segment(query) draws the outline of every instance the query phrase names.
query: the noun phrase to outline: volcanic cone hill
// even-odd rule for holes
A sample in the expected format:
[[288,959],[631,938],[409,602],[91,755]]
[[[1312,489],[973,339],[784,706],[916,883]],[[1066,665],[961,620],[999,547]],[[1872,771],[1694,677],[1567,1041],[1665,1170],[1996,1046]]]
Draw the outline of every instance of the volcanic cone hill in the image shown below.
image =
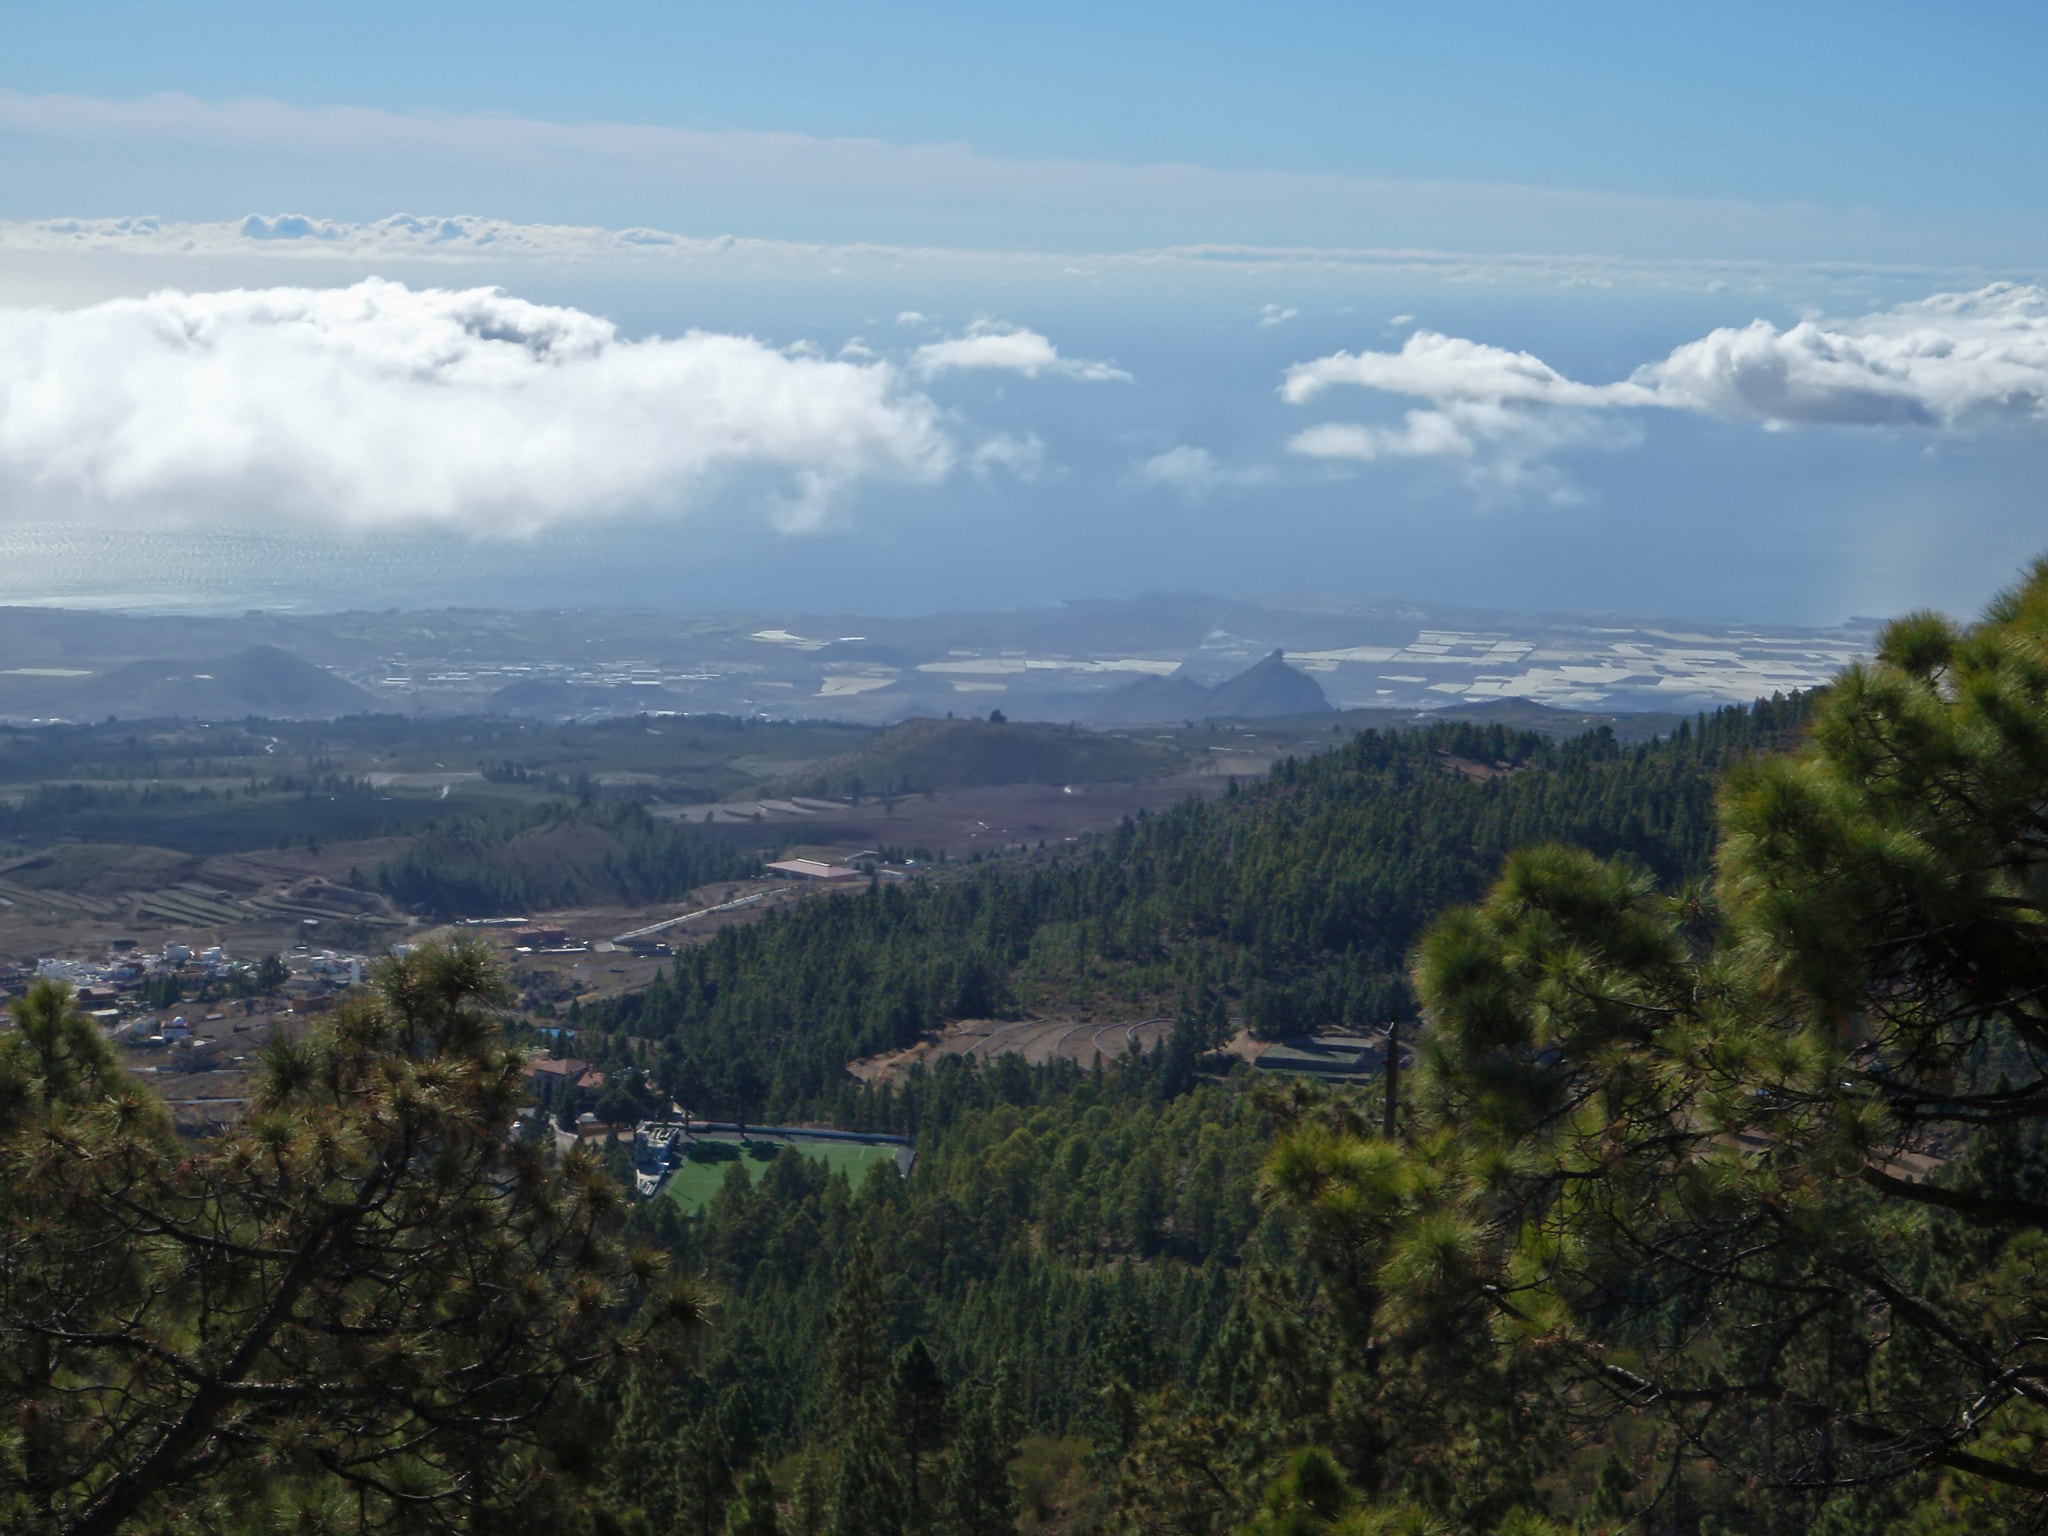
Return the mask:
[[1318,682],[1285,663],[1283,651],[1277,650],[1239,675],[1215,686],[1209,693],[1205,713],[1207,717],[1250,719],[1328,712],[1333,709]]
[[1330,712],[1332,707],[1317,681],[1285,663],[1283,652],[1277,650],[1242,673],[1208,689],[1179,673],[1166,677],[1143,677],[1103,695],[1090,705],[1086,718],[1095,723],[1141,724],[1203,719],[1254,719]]

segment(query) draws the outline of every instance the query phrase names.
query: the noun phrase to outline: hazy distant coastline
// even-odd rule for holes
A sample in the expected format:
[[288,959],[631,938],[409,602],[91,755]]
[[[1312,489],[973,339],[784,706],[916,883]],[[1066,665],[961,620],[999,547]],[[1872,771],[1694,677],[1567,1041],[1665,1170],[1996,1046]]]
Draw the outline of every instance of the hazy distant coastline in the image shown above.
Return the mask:
[[763,612],[711,614],[592,608],[196,614],[15,607],[0,610],[0,716],[15,721],[183,715],[191,718],[310,717],[352,713],[495,714],[564,719],[647,713],[709,713],[870,723],[1002,709],[1011,718],[1114,724],[1204,716],[1208,691],[1277,652],[1337,709],[1424,709],[1517,699],[1570,709],[1693,711],[1814,687],[1871,648],[1874,620],[1821,629],[1702,623],[1635,616],[1531,616],[1417,603],[1317,601],[1251,603],[1195,594],[1155,594],[1005,612],[951,612],[908,618]]

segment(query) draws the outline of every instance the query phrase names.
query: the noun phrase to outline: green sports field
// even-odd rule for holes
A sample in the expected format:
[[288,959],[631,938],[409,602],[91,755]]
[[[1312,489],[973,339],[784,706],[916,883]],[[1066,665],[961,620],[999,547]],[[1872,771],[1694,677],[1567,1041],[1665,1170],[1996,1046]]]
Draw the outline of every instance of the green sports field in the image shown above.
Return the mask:
[[855,1185],[865,1178],[869,1167],[879,1163],[894,1167],[898,1149],[894,1145],[754,1137],[743,1145],[736,1140],[700,1140],[693,1145],[687,1158],[671,1175],[665,1191],[687,1214],[701,1211],[736,1165],[753,1177],[778,1155],[800,1155],[825,1164],[832,1171],[843,1171]]

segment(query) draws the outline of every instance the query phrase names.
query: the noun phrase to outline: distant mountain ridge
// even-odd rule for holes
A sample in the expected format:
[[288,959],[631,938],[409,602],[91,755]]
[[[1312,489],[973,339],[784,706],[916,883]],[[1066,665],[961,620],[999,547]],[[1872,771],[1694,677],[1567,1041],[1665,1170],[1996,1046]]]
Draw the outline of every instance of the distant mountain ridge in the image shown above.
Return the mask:
[[254,716],[282,719],[322,719],[377,710],[381,702],[366,690],[278,646],[261,645],[211,660],[141,660],[95,674],[65,675],[59,669],[32,669],[0,674],[0,716],[16,720],[81,720],[169,718],[232,719]]

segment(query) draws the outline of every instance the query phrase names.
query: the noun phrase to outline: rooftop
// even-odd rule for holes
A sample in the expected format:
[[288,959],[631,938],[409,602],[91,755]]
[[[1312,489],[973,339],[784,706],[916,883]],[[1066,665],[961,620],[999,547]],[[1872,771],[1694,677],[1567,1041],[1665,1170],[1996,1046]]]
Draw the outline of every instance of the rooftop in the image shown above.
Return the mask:
[[802,878],[826,880],[845,880],[863,878],[859,871],[842,866],[829,864],[807,858],[798,858],[789,860],[769,863],[765,867],[770,870]]

